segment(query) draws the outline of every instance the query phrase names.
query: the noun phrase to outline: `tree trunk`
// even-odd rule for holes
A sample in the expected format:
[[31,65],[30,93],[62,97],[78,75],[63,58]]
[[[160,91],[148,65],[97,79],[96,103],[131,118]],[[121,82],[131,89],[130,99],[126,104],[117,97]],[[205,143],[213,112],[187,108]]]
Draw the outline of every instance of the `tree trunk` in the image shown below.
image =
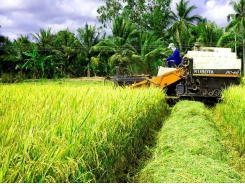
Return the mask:
[[87,77],[90,77],[91,75],[90,71],[90,67],[88,65],[87,73]]

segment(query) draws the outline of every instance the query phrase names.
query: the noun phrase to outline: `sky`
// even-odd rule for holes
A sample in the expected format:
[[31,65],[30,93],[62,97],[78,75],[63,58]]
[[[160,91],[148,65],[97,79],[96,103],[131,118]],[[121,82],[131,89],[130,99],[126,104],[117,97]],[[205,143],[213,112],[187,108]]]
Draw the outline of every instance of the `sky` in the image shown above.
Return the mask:
[[[97,10],[104,2],[101,0],[0,0],[0,35],[8,36],[11,40],[15,39],[21,35],[25,36],[31,33],[38,33],[40,29],[44,29],[53,28],[51,29],[55,34],[60,30],[68,29],[76,34],[77,28],[83,28],[86,23],[93,26],[99,27],[101,24],[97,20],[96,15],[98,17]],[[233,7],[229,4],[230,0],[189,0],[189,6],[194,5],[198,8],[193,11],[194,14],[202,15],[200,16],[205,17],[210,21],[214,21],[219,27],[224,27],[228,24],[227,19],[227,15],[234,12]],[[180,0],[172,0],[171,8],[174,12],[177,4]]]

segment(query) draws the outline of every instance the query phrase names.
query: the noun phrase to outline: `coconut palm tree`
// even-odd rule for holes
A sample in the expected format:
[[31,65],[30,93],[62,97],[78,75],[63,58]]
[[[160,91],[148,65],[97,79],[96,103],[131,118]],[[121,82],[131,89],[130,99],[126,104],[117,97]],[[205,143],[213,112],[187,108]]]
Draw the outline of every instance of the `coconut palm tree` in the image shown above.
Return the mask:
[[102,28],[96,28],[96,26],[93,26],[89,25],[86,23],[84,27],[85,28],[78,28],[77,33],[78,33],[77,37],[80,43],[79,45],[80,49],[79,51],[83,56],[83,65],[86,66],[84,69],[87,73],[87,76],[90,76],[92,71],[95,76],[98,71],[98,62],[94,62],[93,58],[91,57],[93,56],[91,52],[90,51],[92,47],[98,43],[99,43],[99,41],[105,38],[105,33],[100,29]]
[[16,56],[22,60],[23,58],[23,54],[21,53],[25,52],[32,51],[32,49],[34,45],[35,44],[30,41],[30,37],[27,35],[20,35],[17,37],[18,38],[14,40],[13,43],[14,44],[17,46],[17,53],[16,53],[17,55]]
[[16,44],[13,43],[9,38],[2,35],[0,35],[0,72],[2,73],[6,72],[10,73],[15,71],[15,61],[17,61],[20,59],[16,57],[17,55],[16,48],[17,48]]
[[233,6],[235,13],[230,14],[227,16],[227,20],[229,23],[226,28],[226,30],[230,30],[228,29],[233,28],[238,31],[244,31],[245,23],[245,0],[241,0],[237,2],[237,1],[232,0],[230,3]]
[[78,40],[75,36],[76,35],[68,30],[70,29],[65,29],[67,30],[61,30],[55,35],[54,40],[54,47],[52,50],[53,54],[54,52],[52,66],[55,66],[53,72],[57,73],[56,74],[60,73],[61,75],[65,75],[69,73],[69,74],[74,75],[78,78],[82,72],[81,73],[80,67],[76,64],[76,60],[80,52]]
[[35,42],[37,43],[39,51],[43,52],[45,54],[52,52],[51,51],[52,46],[53,42],[54,35],[51,31],[51,28],[46,29],[48,30],[42,29],[41,28],[39,33],[32,34],[34,33],[30,34]]
[[139,61],[138,54],[137,56],[137,51],[132,44],[136,44],[139,34],[139,33],[136,28],[135,24],[134,24],[129,20],[127,20],[121,17],[117,17],[113,22],[112,27],[112,36],[102,40],[97,44],[91,48],[91,52],[93,52],[98,53],[97,57],[92,58],[97,61],[101,60],[99,59],[106,56],[108,59],[108,65],[111,71],[113,72],[115,66],[119,66],[124,67],[128,66]]
[[[243,70],[245,70],[245,38],[244,40],[245,34],[245,0],[233,1],[233,0],[229,3],[232,4],[234,9],[235,13],[227,15],[227,19],[229,23],[227,27],[226,26],[226,31],[234,31],[235,35],[235,39],[237,38],[242,40],[243,50]],[[245,71],[244,74],[245,76]],[[235,44],[236,46],[236,43]]]
[[223,28],[219,28],[215,23],[216,22],[210,22],[205,19],[204,20],[200,22],[195,26],[192,27],[192,29],[195,33],[196,40],[195,41],[201,42],[204,46],[208,46],[213,47],[211,46],[216,46],[218,41],[223,34]]
[[32,32],[30,35],[36,44],[36,46],[32,46],[32,51],[21,52],[27,57],[25,61],[25,63],[20,67],[23,69],[30,72],[32,75],[32,77],[37,78],[50,77],[47,71],[49,70],[50,63],[52,60],[52,55],[53,41],[54,35],[51,31],[51,27],[46,30],[44,29],[40,29],[40,32],[33,34]]
[[228,31],[230,32],[225,32],[219,39],[217,43],[218,48],[219,47],[232,48],[234,52],[236,52],[238,57],[241,58],[243,57],[243,46],[242,39],[237,39],[235,42],[236,36],[236,32],[234,31]]
[[165,58],[171,55],[172,53],[172,51],[168,49],[166,49],[166,44],[163,40],[163,38],[158,38],[154,32],[148,33],[146,32],[140,35],[140,37],[141,44],[140,45],[140,54],[142,61],[142,65],[140,66],[145,68],[144,69],[143,71],[152,75],[156,75],[158,67],[162,65],[162,58]]
[[172,23],[171,28],[170,28],[173,33],[177,43],[178,43],[179,47],[179,48],[182,52],[183,39],[184,41],[185,37],[190,36],[188,29],[189,25],[193,25],[202,20],[202,17],[198,15],[193,15],[191,16],[192,11],[198,7],[194,6],[196,5],[188,6],[189,2],[188,0],[187,1],[183,0],[179,0],[181,1],[178,3],[176,3],[177,13],[174,13],[172,10],[171,13],[170,19]]

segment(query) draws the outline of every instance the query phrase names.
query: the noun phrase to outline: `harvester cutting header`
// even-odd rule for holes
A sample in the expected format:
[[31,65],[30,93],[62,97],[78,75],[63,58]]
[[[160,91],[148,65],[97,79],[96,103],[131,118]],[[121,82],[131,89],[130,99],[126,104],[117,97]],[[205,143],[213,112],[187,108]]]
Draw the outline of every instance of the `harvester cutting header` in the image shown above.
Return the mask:
[[121,76],[119,72],[118,74],[110,79],[114,81],[115,85],[128,85],[132,88],[149,87],[159,87],[163,89],[166,93],[169,98],[189,97],[198,98],[206,97],[221,98],[221,91],[232,85],[239,84],[239,79],[241,76],[241,59],[238,59],[236,53],[232,53],[231,48],[205,47],[200,47],[197,43],[193,50],[188,52],[183,56],[181,64],[174,68],[170,68],[159,66],[158,72],[157,76],[152,78],[146,75],[134,76]]

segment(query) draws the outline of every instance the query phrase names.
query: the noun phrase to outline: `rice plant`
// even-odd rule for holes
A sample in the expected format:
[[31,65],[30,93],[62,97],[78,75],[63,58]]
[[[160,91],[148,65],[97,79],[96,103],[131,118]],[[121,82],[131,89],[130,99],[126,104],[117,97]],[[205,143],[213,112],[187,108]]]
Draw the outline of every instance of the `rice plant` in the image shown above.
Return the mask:
[[120,182],[124,181],[132,165],[138,158],[146,142],[152,139],[152,132],[160,127],[168,111],[168,107],[165,102],[163,92],[159,89],[149,89],[131,90],[118,88],[114,90],[111,86],[95,85],[78,85],[74,83],[72,85],[65,82],[50,82],[36,83],[29,83],[6,85],[0,85],[0,122],[1,126],[0,137],[0,182],[32,182],[105,182]]
[[241,156],[245,153],[245,100],[245,85],[243,84],[239,86],[233,86],[223,92],[222,97],[222,102],[216,106],[215,111],[216,116],[218,120],[216,122],[217,127],[221,131],[223,135],[227,136],[233,143],[237,150],[238,150]]

